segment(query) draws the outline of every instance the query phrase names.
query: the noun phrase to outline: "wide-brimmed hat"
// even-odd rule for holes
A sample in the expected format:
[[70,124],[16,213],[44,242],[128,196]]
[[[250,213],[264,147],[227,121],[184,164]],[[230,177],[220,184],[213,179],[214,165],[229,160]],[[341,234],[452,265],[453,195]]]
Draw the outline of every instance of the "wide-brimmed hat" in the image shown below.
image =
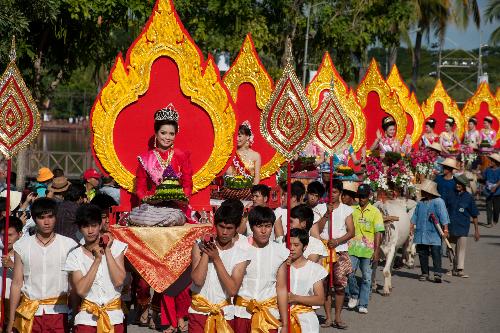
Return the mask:
[[66,177],[62,176],[60,177],[55,177],[52,182],[48,187],[48,190],[53,192],[56,193],[63,192],[67,191],[69,187],[71,184]]
[[435,142],[433,142],[433,143],[427,146],[427,148],[433,149],[439,152],[442,152],[442,148],[440,144],[441,143]]
[[[10,211],[11,211],[20,205],[22,196],[22,192],[16,191],[10,191]],[[2,197],[6,198],[7,191],[5,190],[0,193],[0,197]]]
[[45,167],[43,167],[38,170],[38,174],[36,180],[39,182],[44,182],[49,180],[53,178],[54,176],[52,172],[49,168]]
[[494,153],[488,156],[488,157],[493,160],[500,163],[500,154],[498,153]]
[[424,179],[422,183],[417,185],[417,188],[421,191],[427,192],[428,193],[437,197],[440,197],[440,195],[438,191],[437,190],[437,183],[429,179]]
[[469,179],[464,175],[466,174],[462,174],[458,175],[455,175],[455,181],[461,184],[465,187],[468,187],[470,183]]
[[452,158],[447,158],[443,161],[438,163],[444,166],[446,166],[457,170],[459,169],[457,163],[456,159]]
[[354,193],[355,194],[356,194],[358,189],[359,183],[352,181],[343,181],[343,191],[349,191]]

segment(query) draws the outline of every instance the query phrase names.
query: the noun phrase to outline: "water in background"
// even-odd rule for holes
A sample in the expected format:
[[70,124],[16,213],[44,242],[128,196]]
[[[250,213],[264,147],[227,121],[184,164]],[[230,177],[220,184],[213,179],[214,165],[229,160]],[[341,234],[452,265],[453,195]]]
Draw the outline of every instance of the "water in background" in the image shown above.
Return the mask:
[[32,149],[50,152],[86,152],[90,150],[90,134],[88,130],[72,130],[68,132],[52,132],[41,131],[37,138],[32,145]]

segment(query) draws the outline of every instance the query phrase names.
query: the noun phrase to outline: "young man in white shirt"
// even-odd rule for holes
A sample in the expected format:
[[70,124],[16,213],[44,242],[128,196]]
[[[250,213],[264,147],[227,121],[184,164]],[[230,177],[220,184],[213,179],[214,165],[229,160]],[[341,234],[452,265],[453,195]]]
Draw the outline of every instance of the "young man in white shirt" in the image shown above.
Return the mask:
[[270,194],[270,190],[269,186],[262,184],[257,184],[252,187],[251,190],[252,199],[253,207],[258,206],[262,206],[266,207],[268,204],[268,202]]
[[[276,217],[276,222],[274,225],[274,236],[277,241],[281,241],[287,230],[287,219],[288,215],[287,202],[287,186],[286,182],[280,183],[281,191],[282,189],[281,198],[281,207],[276,208],[274,212]],[[302,203],[305,193],[305,188],[304,184],[299,181],[294,181],[291,185],[291,193],[290,204],[291,208],[292,208]]]
[[[275,216],[272,210],[266,207],[254,207],[249,213],[249,220],[253,235],[250,241],[251,245],[249,249],[250,255],[250,263],[247,267],[240,290],[234,300],[235,308],[234,331],[240,333],[248,333],[258,331],[268,333],[277,333],[280,325],[282,332],[288,332],[287,307],[287,273],[286,262],[290,251],[281,244],[271,241],[270,238]],[[260,326],[254,326],[260,322]],[[278,321],[281,316],[282,322]]]
[[335,318],[332,323],[330,312],[331,310],[332,296],[330,288],[330,278],[325,280],[325,287],[327,291],[327,296],[325,300],[325,323],[321,326],[326,327],[332,326],[339,329],[346,329],[347,325],[341,320],[341,313],[345,297],[345,289],[348,284],[348,278],[352,270],[351,262],[349,257],[348,248],[348,241],[355,235],[354,225],[352,217],[353,209],[349,206],[341,202],[341,198],[343,190],[343,183],[339,180],[333,180],[331,198],[332,196],[332,203],[330,209],[332,209],[332,233],[330,238],[330,218],[327,219],[328,223],[323,219],[315,225],[319,228],[321,239],[327,241],[327,245],[330,250],[335,251],[336,259],[332,266],[332,280],[335,293]]
[[237,246],[234,238],[241,218],[234,218],[233,207],[225,205],[218,208],[214,218],[216,233],[215,239],[206,239],[198,241],[192,248],[192,270],[191,277],[193,282],[191,286],[192,300],[188,313],[189,333],[203,333],[206,327],[224,327],[226,332],[233,328],[234,307],[231,303],[230,298],[235,296],[240,288],[249,260],[249,251]]
[[[314,215],[313,210],[309,206],[305,204],[300,205],[296,206],[291,210],[290,217],[290,225],[291,229],[296,228],[304,230],[309,234],[310,229],[313,225]],[[320,262],[324,258],[326,258],[328,254],[324,245],[322,241],[314,237],[309,236],[308,246],[304,250],[304,257],[309,260],[316,263]]]
[[328,274],[326,270],[320,265],[312,262],[304,257],[304,250],[307,248],[310,238],[308,234],[305,230],[295,228],[290,230],[290,257],[291,261],[290,270],[290,285],[289,302],[291,305],[291,332],[299,332],[297,331],[312,333],[319,333],[319,322],[314,309],[318,307],[324,303],[324,291],[323,280]]
[[324,186],[318,181],[314,181],[309,183],[307,187],[307,191],[306,202],[309,207],[313,210],[314,214],[314,223],[319,222],[326,212],[327,208],[325,203],[320,203],[321,198],[324,196],[326,190]]
[[10,314],[7,332],[12,332],[13,326],[21,333],[36,332],[70,332],[67,321],[68,307],[68,294],[69,290],[68,275],[64,270],[64,266],[68,253],[77,246],[76,242],[70,238],[59,235],[54,232],[56,220],[57,204],[52,198],[39,198],[32,203],[31,212],[37,226],[35,235],[22,238],[13,245],[14,253],[14,269],[10,295]]
[[80,311],[75,317],[74,333],[85,333],[108,332],[112,330],[116,333],[124,333],[124,326],[123,322],[124,314],[122,310],[121,293],[126,274],[124,264],[124,256],[127,246],[123,243],[114,242],[112,235],[101,235],[102,222],[101,215],[101,209],[95,205],[85,204],[78,208],[75,221],[83,237],[85,244],[75,249],[69,253],[64,269],[71,274],[71,280],[73,287],[82,300]]

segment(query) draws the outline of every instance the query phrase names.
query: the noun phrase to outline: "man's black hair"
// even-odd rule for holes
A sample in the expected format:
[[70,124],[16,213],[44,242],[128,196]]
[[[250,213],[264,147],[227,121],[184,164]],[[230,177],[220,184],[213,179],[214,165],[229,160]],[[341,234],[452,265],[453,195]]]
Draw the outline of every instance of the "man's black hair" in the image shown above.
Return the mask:
[[313,225],[314,219],[314,214],[313,210],[307,205],[305,204],[301,204],[296,206],[292,209],[290,213],[290,217],[293,218],[297,219],[301,222],[305,221],[306,223],[306,231],[309,232],[309,231]]
[[298,238],[301,243],[302,243],[304,247],[308,245],[309,243],[309,235],[307,231],[303,229],[295,228],[294,228],[290,230],[290,237],[293,238]]
[[238,216],[239,214],[240,220],[243,215],[244,211],[244,206],[242,202],[240,200],[236,199],[226,199],[221,203],[221,207],[224,206],[228,206],[232,208],[234,213]]
[[101,208],[95,205],[91,204],[84,204],[77,208],[76,214],[75,223],[79,228],[84,227],[92,223],[96,223],[100,225],[102,222],[101,214],[102,212]]
[[[23,224],[21,220],[18,217],[14,216],[11,215],[9,219],[9,228],[15,228],[16,232],[19,233],[21,232],[23,228]],[[0,230],[4,231],[5,229],[6,218],[4,217],[0,219]]]
[[0,212],[2,212],[6,211],[6,198],[4,197],[0,197]]
[[237,227],[241,224],[241,220],[242,216],[238,214],[235,210],[237,210],[233,207],[228,205],[224,206],[221,205],[216,211],[215,213],[214,220],[214,224],[216,225],[220,223],[229,224],[231,224]]
[[67,191],[65,191],[63,196],[65,201],[77,202],[78,200],[83,198],[85,197],[85,193],[86,191],[84,185],[80,183],[72,183],[69,187]]
[[[305,186],[302,182],[298,181],[294,181],[291,185],[291,197],[295,197],[298,202],[305,194],[306,190]],[[287,184],[286,182],[282,182],[281,181],[280,186],[283,192],[287,193]]]
[[318,195],[321,199],[325,193],[325,187],[318,181],[314,181],[307,185],[307,193],[314,194]]
[[34,219],[39,218],[46,214],[51,214],[55,216],[56,216],[57,212],[57,202],[53,199],[45,197],[40,197],[42,198],[37,198],[33,203],[30,210],[31,210],[31,215],[32,215]]
[[251,189],[251,193],[253,194],[257,192],[258,192],[264,197],[265,197],[269,198],[270,194],[270,187],[266,185],[262,184],[256,184],[258,185],[254,185]]
[[110,208],[117,205],[116,201],[110,196],[104,193],[97,193],[94,197],[90,202],[90,204],[95,205],[99,207],[103,213],[109,213]]
[[334,179],[332,184],[332,188],[336,189],[340,192],[342,193],[343,191],[343,183],[342,181],[338,179]]
[[267,207],[256,206],[251,210],[250,210],[248,218],[250,226],[252,227],[257,226],[261,224],[268,223],[272,223],[274,226],[274,223],[276,219],[274,212],[271,208]]

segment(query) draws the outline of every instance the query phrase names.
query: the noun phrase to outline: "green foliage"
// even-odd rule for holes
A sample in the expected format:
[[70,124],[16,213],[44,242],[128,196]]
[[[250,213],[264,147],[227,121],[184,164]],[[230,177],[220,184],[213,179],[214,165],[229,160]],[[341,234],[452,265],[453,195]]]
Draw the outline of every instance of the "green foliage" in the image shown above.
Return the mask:
[[[488,2],[488,6],[485,13],[486,19],[487,20],[491,22],[496,21],[500,21],[500,0],[491,0]],[[500,42],[500,27],[497,27],[492,33],[490,38],[490,42],[495,45],[499,44]]]

